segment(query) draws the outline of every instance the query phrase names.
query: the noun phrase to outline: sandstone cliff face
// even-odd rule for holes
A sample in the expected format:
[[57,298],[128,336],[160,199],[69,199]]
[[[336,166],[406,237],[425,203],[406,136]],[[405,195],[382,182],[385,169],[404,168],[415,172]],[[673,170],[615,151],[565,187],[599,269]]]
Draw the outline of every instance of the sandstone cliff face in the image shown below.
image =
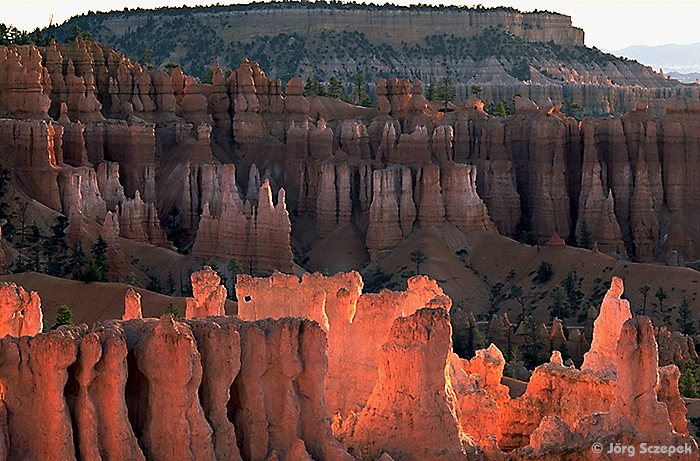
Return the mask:
[[399,174],[401,170],[375,170],[373,174],[373,196],[369,212],[369,226],[367,232],[366,244],[372,260],[378,260],[401,241],[402,236],[400,224],[399,204],[401,200],[397,200],[397,184],[403,176]]
[[220,316],[225,315],[224,306],[227,294],[226,287],[220,284],[221,279],[215,271],[209,266],[205,266],[203,270],[192,273],[190,277],[192,285],[193,298],[186,298],[186,307],[185,318],[205,318],[209,316]]
[[0,48],[0,92],[0,102],[11,113],[21,118],[42,119],[48,118],[48,110],[51,104],[49,97],[44,91],[44,87],[52,85],[48,70],[41,65],[41,55],[36,47],[10,48],[4,46]]
[[161,227],[158,218],[157,211],[153,203],[147,203],[142,200],[140,192],[137,189],[134,199],[127,199],[121,204],[119,212],[119,222],[120,236],[126,238],[145,243],[149,243],[154,245],[169,246],[164,231]]
[[[4,326],[15,329],[0,340],[0,379],[3,383],[0,450],[7,459],[80,459],[153,459],[316,460],[435,459],[591,459],[592,443],[636,445],[644,443],[690,447],[691,453],[677,459],[697,459],[697,443],[688,435],[684,404],[678,393],[679,370],[674,365],[658,368],[658,352],[651,321],[644,317],[629,318],[629,308],[621,299],[622,281],[614,278],[594,331],[594,355],[587,355],[583,370],[565,366],[556,350],[550,362],[536,369],[523,396],[511,400],[501,382],[505,360],[494,344],[467,362],[451,353],[450,301],[428,277],[409,278],[407,291],[363,294],[360,274],[308,275],[302,279],[278,273],[268,279],[240,276],[237,286],[241,318],[217,316],[179,320],[171,318],[110,321],[92,328],[65,326],[49,333],[17,332],[17,309],[24,309],[24,323],[39,325],[24,291],[6,283],[2,289],[8,313]],[[207,269],[193,278],[195,296],[202,306],[220,295],[215,274]],[[331,434],[331,414],[335,414],[333,428],[354,456],[350,456]],[[564,339],[557,321],[549,334],[552,341]],[[137,298],[132,292],[126,296],[134,306]],[[600,354],[603,348],[613,348],[616,353]],[[279,303],[280,299],[298,299],[296,303]],[[616,459],[603,452],[598,459]]]
[[2,282],[0,285],[0,337],[9,336],[19,337],[26,336],[33,336],[42,331],[43,325],[43,316],[41,308],[41,300],[36,292],[27,293],[22,287],[10,282]]
[[127,460],[162,459],[220,460],[227,459],[310,459],[347,461],[352,459],[331,436],[330,419],[323,398],[324,353],[325,340],[319,326],[306,320],[288,319],[281,321],[242,322],[233,318],[211,318],[204,320],[176,321],[167,316],[161,319],[112,321],[89,330],[85,327],[65,327],[61,330],[22,339],[7,337],[0,340],[0,354],[4,358],[0,372],[4,385],[2,454],[7,459],[98,459],[102,457]]
[[592,240],[596,242],[600,250],[604,252],[614,252],[622,255],[626,254],[622,238],[622,232],[615,216],[615,204],[612,194],[612,190],[606,195],[603,189],[603,183],[601,177],[601,167],[598,161],[598,152],[595,141],[594,128],[591,120],[585,120],[582,128],[584,147],[581,174],[581,189],[579,201],[579,216],[576,235],[580,236],[584,226],[588,228]]
[[447,376],[448,359],[451,342],[451,330],[447,312],[441,309],[422,309],[408,317],[400,317],[393,323],[387,342],[382,346],[379,362],[379,373],[377,383],[365,407],[359,414],[355,423],[348,427],[344,439],[356,455],[365,460],[376,459],[385,451],[394,459],[417,460],[468,459],[467,450],[475,450],[461,434],[458,412],[454,405],[456,398]]
[[[505,119],[489,116],[474,96],[452,113],[433,113],[426,103],[420,81],[394,78],[377,81],[378,109],[338,107],[304,97],[301,79],[292,79],[284,90],[280,81],[268,78],[257,63],[245,60],[227,79],[216,66],[211,85],[200,84],[177,68],[170,76],[158,71],[148,72],[96,43],[79,41],[72,44],[53,44],[46,48],[24,47],[3,48],[0,74],[9,84],[1,92],[10,114],[20,118],[25,103],[30,121],[0,120],[0,140],[8,146],[19,180],[34,199],[70,215],[67,205],[77,184],[71,174],[80,174],[82,217],[103,222],[105,210],[120,211],[120,230],[125,237],[168,247],[159,223],[178,211],[186,249],[194,240],[197,253],[208,256],[225,246],[225,253],[269,273],[276,269],[291,271],[291,253],[284,244],[267,247],[262,242],[287,241],[285,211],[316,214],[317,234],[322,237],[349,222],[365,233],[371,259],[381,259],[411,232],[416,221],[421,227],[440,226],[446,219],[465,232],[475,229],[495,230],[514,238],[521,213],[532,222],[540,243],[548,242],[554,234],[577,241],[585,224],[599,250],[643,261],[661,261],[676,264],[695,259],[700,233],[693,223],[693,206],[700,194],[694,178],[699,104],[686,97],[668,98],[665,115],[656,118],[654,108],[632,95],[626,95],[631,110],[625,117],[579,123],[560,112],[561,105],[548,99],[564,97],[535,89],[527,93],[534,99],[518,98],[515,114]],[[246,200],[259,206],[252,217],[237,191],[224,201],[217,185],[235,183],[234,163],[240,168],[239,178],[244,186],[246,172],[255,180],[247,182]],[[273,191],[284,189],[288,208],[258,203],[261,180],[269,179]],[[73,236],[81,236],[79,216],[74,212]],[[566,75],[572,82],[596,77]],[[279,221],[280,234],[272,231],[271,223]],[[312,104],[320,118],[313,124]],[[59,118],[58,123],[50,121],[44,112]],[[626,70],[619,78],[633,78]],[[41,104],[48,94],[50,107]]]
[[[158,63],[184,56],[179,61],[187,72],[200,68],[202,61],[214,67],[214,59],[222,59],[220,67],[234,69],[239,64],[230,60],[253,46],[261,46],[269,62],[267,72],[280,76],[321,76],[324,80],[334,74],[349,82],[356,73],[362,73],[370,79],[392,72],[411,77],[437,81],[446,73],[444,59],[449,59],[451,71],[463,78],[457,84],[460,100],[468,95],[471,84],[476,83],[484,87],[483,97],[489,101],[510,100],[519,93],[536,101],[546,97],[559,100],[565,97],[586,107],[587,111],[602,114],[609,110],[623,112],[632,108],[639,101],[645,101],[654,109],[663,109],[662,99],[678,92],[690,95],[698,89],[684,87],[638,64],[606,59],[583,60],[567,58],[568,52],[557,53],[557,57],[538,58],[527,56],[531,75],[527,83],[510,75],[519,62],[519,56],[509,60],[501,58],[473,59],[467,56],[455,57],[455,53],[441,55],[438,51],[425,54],[413,52],[413,45],[425,45],[426,36],[452,36],[462,44],[487,29],[496,29],[529,41],[548,42],[570,45],[583,43],[583,31],[571,27],[570,18],[541,12],[523,14],[512,11],[482,9],[462,10],[392,9],[356,10],[319,6],[298,11],[293,7],[270,8],[256,5],[245,11],[238,9],[158,12],[150,15],[136,12],[114,12],[117,17],[81,18],[75,22],[94,33],[99,39],[112,45],[126,31],[123,24],[127,17],[134,31],[140,26],[149,39],[164,46],[152,47],[163,51],[153,57]],[[176,39],[149,28],[148,18],[165,24],[172,19],[192,21],[195,28],[205,29],[225,46],[229,45],[238,51],[226,57],[216,52],[218,47],[207,47],[189,40],[185,29],[173,27]],[[335,30],[351,30],[364,34],[363,49],[347,50],[349,55],[333,55],[332,42],[327,41]],[[276,33],[280,38],[296,34],[301,38],[281,49],[272,39]],[[424,25],[418,29],[406,25],[400,18],[407,17]],[[129,49],[125,39],[119,42],[131,56],[139,55],[138,48]],[[166,46],[174,40],[186,48],[177,52]],[[361,59],[369,53],[377,56],[371,63]],[[300,57],[292,62],[287,59],[290,52]],[[341,66],[347,60],[355,61],[355,66]],[[231,30],[220,23],[223,17]],[[402,44],[407,42],[409,50],[404,50]],[[393,49],[381,54],[390,45]],[[327,44],[331,54],[323,48]]]
[[659,354],[659,365],[664,366],[673,363],[681,367],[685,364],[687,360],[697,360],[698,356],[695,350],[694,343],[691,337],[684,335],[678,331],[671,332],[665,327],[661,327],[656,336]]
[[[193,252],[198,255],[224,257],[228,259],[234,257],[246,268],[260,274],[270,274],[276,269],[290,274],[293,270],[293,258],[290,243],[291,225],[286,205],[284,188],[279,190],[276,206],[272,200],[272,193],[269,180],[265,180],[256,193],[258,204],[250,210],[250,205],[244,205],[238,192],[235,177],[235,167],[229,164],[217,169],[214,165],[207,165],[200,169],[201,177],[209,179],[201,181],[203,187],[198,190],[194,188],[190,189],[192,194],[191,209],[201,204],[203,210],[199,222]],[[190,184],[194,187],[201,182],[191,177]],[[255,188],[254,181],[249,181],[249,189]],[[246,203],[252,198],[250,191]]]
[[614,398],[615,383],[596,373],[564,366],[560,363],[549,362],[536,368],[531,377],[524,395],[505,404],[499,416],[499,427],[501,432],[498,445],[502,450],[507,451],[526,446],[532,441],[532,435],[547,417],[556,417],[570,427],[579,419],[592,413],[609,411]]
[[625,322],[632,317],[628,301],[620,298],[624,290],[623,281],[617,277],[612,277],[611,286],[604,298],[600,308],[600,312],[594,323],[593,338],[590,350],[584,356],[584,362],[581,370],[596,370],[604,376],[616,377],[616,364],[618,360],[615,354],[620,329]]
[[[31,197],[57,211],[61,210],[61,199],[58,182],[59,167],[56,154],[55,145],[56,138],[61,140],[61,136],[56,134],[57,128],[52,124],[45,121],[27,121],[4,119],[0,121],[0,141],[7,146],[12,155],[10,158],[21,183],[26,187]],[[59,133],[62,133],[62,128],[58,127]]]
[[141,295],[137,292],[131,287],[129,287],[126,292],[124,302],[125,306],[124,313],[121,320],[128,320],[142,318],[141,301]]
[[[432,303],[449,308],[452,304],[436,283],[424,276],[411,277],[408,281],[407,291],[401,292],[385,290],[377,294],[362,293],[363,281],[357,272],[326,277],[319,274],[305,274],[300,282],[296,277],[277,273],[267,279],[239,275],[236,289],[240,317],[249,320],[270,317],[299,316],[316,320],[328,333],[328,375],[326,381],[326,398],[331,412],[342,422],[351,411],[357,412],[366,402],[377,379],[378,356],[381,345],[385,342],[392,322],[398,317],[408,315]],[[295,303],[278,303],[281,298],[299,300]],[[347,354],[348,349],[355,351],[351,356]]]
[[544,109],[539,109],[531,101],[516,97],[516,112],[507,128],[506,137],[510,138],[512,153],[518,176],[519,187],[523,192],[521,196],[524,207],[530,211],[534,229],[542,244],[555,233],[559,235],[569,235],[571,223],[565,168],[565,125],[559,118],[551,116],[543,103]]
[[508,386],[501,384],[505,362],[503,355],[499,349],[492,343],[487,349],[477,350],[474,357],[470,360],[460,359],[453,353],[450,357],[450,380],[456,395],[460,413],[460,423],[465,434],[472,437],[481,445],[488,447],[493,443],[493,438],[500,438],[499,416],[503,407],[510,399]]
[[[608,447],[610,442],[623,440],[625,444],[638,445],[643,442],[651,445],[688,446],[688,452],[674,455],[679,459],[697,459],[697,444],[694,439],[685,434],[684,428],[676,422],[679,432],[675,432],[672,420],[677,421],[677,402],[661,403],[658,398],[666,399],[676,392],[665,391],[657,393],[657,387],[659,383],[658,354],[650,319],[646,317],[636,317],[624,322],[617,345],[618,375],[613,405],[608,413],[592,415],[581,419],[575,427],[583,436],[588,444],[595,441]],[[613,455],[604,452],[599,459],[613,459]],[[677,386],[677,381],[672,380],[671,389]],[[646,454],[643,459],[652,459],[653,455]]]
[[[537,368],[523,396],[508,403],[505,407],[522,405],[521,416],[506,410],[507,418],[512,418],[511,428],[528,420],[531,428],[537,427],[529,436],[529,445],[524,437],[520,439],[521,448],[513,452],[513,459],[556,459],[565,454],[572,454],[573,459],[615,459],[616,455],[605,448],[612,444],[631,445],[638,451],[642,442],[649,445],[688,446],[691,452],[676,454],[677,459],[697,459],[696,442],[688,438],[683,406],[678,393],[677,367],[658,367],[658,352],[651,321],[645,317],[630,318],[628,305],[618,299],[623,289],[621,280],[613,279],[612,286],[601,307],[601,314],[595,326],[592,353],[587,354],[581,371],[552,362]],[[554,409],[575,394],[578,398],[538,422],[531,420],[532,411],[525,408]],[[564,378],[563,382],[540,386],[539,397],[535,386],[543,377],[560,379]],[[498,445],[504,447],[518,447],[516,439],[503,437]],[[591,453],[593,443],[599,443],[603,448],[602,453]],[[634,451],[644,459],[653,459],[651,455]],[[569,386],[574,391],[558,393]]]
[[98,165],[96,170],[98,183],[101,195],[105,203],[108,210],[113,212],[117,210],[117,206],[126,200],[123,187],[119,181],[119,164],[115,162],[103,162]]
[[491,232],[497,232],[495,227],[490,218],[486,207],[477,193],[476,186],[476,178],[477,172],[476,167],[465,165],[451,165],[443,170],[444,182],[445,216],[447,220],[453,223],[461,230],[466,233],[476,229],[481,229]]
[[[451,342],[432,343],[442,337],[434,323],[436,310],[425,309],[408,317],[396,318],[411,313],[423,306],[449,306],[441,292],[424,278],[409,279],[409,289],[404,293],[361,294],[362,282],[358,275],[338,275],[326,278],[317,274],[301,280],[280,274],[266,280],[241,276],[237,285],[240,313],[247,318],[271,316],[300,315],[315,319],[327,330],[329,370],[325,388],[329,407],[335,415],[334,431],[361,459],[376,459],[383,451],[394,457],[431,456],[431,441],[422,441],[423,434],[413,434],[405,439],[400,428],[413,427],[433,427],[431,417],[441,420],[440,431],[450,438],[442,445],[459,457],[462,449],[471,451],[465,437],[472,436],[489,458],[497,459],[512,450],[513,459],[540,459],[544,453],[578,452],[585,458],[590,446],[593,428],[583,429],[601,414],[614,413],[615,402],[637,394],[625,383],[619,388],[620,373],[662,376],[652,387],[658,394],[648,406],[656,409],[654,402],[663,402],[668,410],[665,417],[657,413],[658,424],[672,425],[679,434],[685,433],[685,417],[677,392],[677,372],[648,364],[648,359],[656,354],[645,351],[622,357],[619,350],[624,341],[623,325],[630,316],[627,302],[619,299],[624,289],[620,279],[614,279],[595,323],[594,342],[581,370],[564,365],[556,350],[550,362],[535,369],[524,396],[512,400],[501,383],[504,361],[500,351],[493,345],[470,361],[461,360],[450,354]],[[554,346],[566,340],[560,322],[555,321],[551,331],[544,331]],[[301,300],[292,308],[282,308],[274,301],[283,297]],[[432,401],[429,416],[414,409]],[[629,423],[638,432],[646,423],[637,418]],[[622,425],[615,425],[610,430],[618,434]],[[435,348],[445,352],[438,360]],[[392,321],[395,325],[387,337],[388,326]],[[428,311],[432,320],[423,322]],[[425,394],[425,388],[432,386],[432,391]],[[631,373],[629,367],[639,367]],[[456,430],[451,421],[457,420]]]

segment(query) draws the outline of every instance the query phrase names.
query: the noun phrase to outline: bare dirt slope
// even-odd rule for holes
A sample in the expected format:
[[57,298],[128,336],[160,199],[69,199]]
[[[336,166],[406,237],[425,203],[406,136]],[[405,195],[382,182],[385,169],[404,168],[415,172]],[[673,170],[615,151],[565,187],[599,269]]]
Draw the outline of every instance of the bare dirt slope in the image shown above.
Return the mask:
[[[78,281],[56,278],[32,272],[0,276],[0,281],[12,281],[22,286],[28,291],[37,291],[42,301],[42,307],[45,323],[49,326],[55,322],[57,309],[60,305],[64,304],[74,313],[74,324],[84,323],[91,325],[98,321],[109,319],[120,319],[124,312],[124,295],[128,288],[126,284],[114,283],[93,283],[87,284]],[[185,309],[185,299],[180,297],[172,297],[156,293],[140,288],[135,288],[141,295],[143,317],[159,317],[164,314],[171,300],[175,302],[180,312],[184,315]],[[227,314],[233,314],[237,312],[236,303],[227,300],[226,307]]]
[[[379,268],[392,277],[384,286],[394,289],[403,289],[406,279],[416,273],[416,264],[411,259],[411,253],[420,249],[428,259],[420,265],[420,273],[435,278],[455,304],[488,320],[493,313],[507,312],[511,320],[516,320],[522,313],[522,306],[510,295],[513,285],[522,288],[526,315],[530,314],[538,320],[547,323],[551,321],[552,308],[557,302],[555,291],[570,276],[571,290],[579,293],[580,307],[571,311],[567,325],[583,324],[589,307],[597,308],[613,276],[621,277],[625,282],[625,295],[630,301],[633,312],[649,315],[656,326],[665,326],[673,330],[679,329],[678,308],[685,297],[694,313],[692,320],[697,324],[697,313],[700,308],[698,299],[700,272],[690,268],[634,263],[597,252],[573,247],[527,246],[505,237],[480,231],[464,234],[449,223],[439,228],[417,229],[385,258],[361,268],[368,284],[373,272]],[[326,238],[309,253],[308,267],[322,267],[331,274],[340,270],[340,264],[333,266],[332,261],[343,261],[343,271],[347,265],[347,252],[355,248],[354,239],[339,236],[331,239],[333,244],[326,244]],[[536,281],[537,269],[543,262],[552,264],[552,279],[544,284]],[[655,294],[661,286],[668,296],[663,302],[663,308]],[[645,283],[650,285],[646,298],[646,307],[640,289]]]
[[[580,305],[565,319],[568,326],[584,324],[589,306],[597,307],[613,276],[619,276],[625,281],[626,293],[636,314],[644,311],[644,299],[638,288],[647,283],[651,286],[646,299],[646,314],[651,316],[656,327],[665,326],[673,330],[679,329],[678,307],[685,296],[694,313],[691,319],[697,325],[700,272],[687,268],[633,263],[584,249],[567,247],[527,246],[505,237],[484,232],[462,233],[449,223],[439,228],[417,229],[384,259],[369,264],[363,245],[362,233],[352,226],[340,228],[324,239],[316,239],[304,256],[309,258],[301,264],[306,269],[332,273],[356,269],[364,273],[366,286],[372,284],[379,269],[389,279],[378,285],[398,290],[405,288],[407,278],[416,273],[416,263],[410,258],[413,252],[420,249],[427,258],[420,266],[420,273],[437,280],[456,306],[487,321],[494,313],[507,313],[513,322],[524,313],[520,303],[510,295],[513,286],[522,288],[525,314],[531,314],[539,321],[549,323],[557,301],[556,290],[570,277],[572,290],[579,293]],[[143,296],[144,316],[160,316],[172,298],[184,313],[183,299],[150,292],[145,288],[150,280],[160,284],[161,291],[177,294],[186,286],[190,272],[212,263],[224,274],[227,261],[211,258],[205,259],[179,254],[170,250],[121,239],[123,249],[129,264],[138,271],[137,283]],[[121,318],[125,284],[88,284],[30,273],[3,276],[0,280],[13,280],[29,290],[37,290],[42,298],[47,320],[54,322],[56,308],[64,303],[75,312],[75,321],[88,323],[109,318]],[[544,261],[552,265],[552,279],[545,283],[535,281],[538,268]],[[663,302],[663,309],[655,294],[662,285],[668,296]],[[235,313],[235,306],[227,305],[227,312]],[[309,223],[307,233],[313,232],[313,224]],[[228,273],[227,288],[232,286]],[[305,271],[298,266],[298,275]]]

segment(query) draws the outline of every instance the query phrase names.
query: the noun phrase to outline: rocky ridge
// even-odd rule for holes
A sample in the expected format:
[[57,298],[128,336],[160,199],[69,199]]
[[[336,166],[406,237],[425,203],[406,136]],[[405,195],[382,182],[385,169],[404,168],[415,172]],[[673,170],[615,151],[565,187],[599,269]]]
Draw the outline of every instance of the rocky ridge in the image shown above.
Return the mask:
[[117,11],[109,13],[93,13],[73,18],[53,31],[61,41],[75,25],[90,32],[101,42],[132,56],[141,56],[146,48],[151,48],[155,66],[161,68],[171,61],[179,63],[187,73],[201,77],[216,60],[224,68],[235,69],[242,58],[247,57],[261,63],[271,75],[285,82],[298,76],[320,79],[326,83],[332,75],[350,83],[356,74],[363,74],[370,81],[391,76],[437,82],[445,75],[455,79],[459,99],[469,98],[471,84],[479,84],[484,90],[482,97],[490,101],[510,100],[518,94],[538,101],[547,97],[558,100],[565,98],[583,106],[589,114],[623,113],[631,109],[630,100],[651,100],[652,111],[660,115],[663,111],[663,99],[680,94],[697,98],[697,87],[686,86],[635,62],[615,57],[584,46],[583,31],[573,27],[569,16],[540,11],[525,13],[509,8],[463,8],[416,5],[410,7],[315,3],[297,5],[262,3],[224,7]]

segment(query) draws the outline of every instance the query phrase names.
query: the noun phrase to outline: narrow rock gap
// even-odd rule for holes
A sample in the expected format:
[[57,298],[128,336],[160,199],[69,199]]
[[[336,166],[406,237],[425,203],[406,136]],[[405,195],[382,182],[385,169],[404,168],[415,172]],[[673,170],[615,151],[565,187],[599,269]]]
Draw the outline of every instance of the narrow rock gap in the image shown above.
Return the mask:
[[244,436],[241,422],[236,420],[236,415],[241,406],[239,393],[238,390],[238,383],[241,378],[240,371],[232,383],[230,390],[230,397],[227,406],[227,419],[233,423],[235,429],[236,441],[240,454],[244,461],[248,461],[245,456],[242,444]]
[[73,445],[75,449],[77,459],[80,460],[77,419],[75,412],[75,403],[77,399],[80,387],[80,385],[75,377],[77,372],[78,365],[77,361],[68,367],[68,379],[65,385],[63,394],[70,413],[72,424]]
[[126,400],[129,421],[135,436],[143,450],[141,439],[143,434],[145,425],[148,406],[148,381],[139,368],[138,368],[134,354],[130,351],[127,356],[128,374],[125,388]]

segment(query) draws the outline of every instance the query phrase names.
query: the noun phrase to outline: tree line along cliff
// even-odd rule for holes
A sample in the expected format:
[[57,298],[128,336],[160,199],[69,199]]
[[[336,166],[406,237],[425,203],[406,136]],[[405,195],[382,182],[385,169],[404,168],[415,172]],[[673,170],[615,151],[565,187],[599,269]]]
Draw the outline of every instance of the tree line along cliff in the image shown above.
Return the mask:
[[[555,13],[538,11],[526,13],[510,8],[473,8],[343,4],[336,2],[269,2],[243,5],[124,10],[107,13],[90,13],[72,18],[62,25],[44,30],[59,41],[75,35],[75,30],[90,31],[93,38],[136,60],[161,69],[168,64],[179,64],[187,74],[208,79],[215,60],[224,69],[234,70],[243,57],[255,60],[271,76],[286,82],[293,77],[312,78],[326,82],[333,76],[346,82],[346,93],[354,76],[362,74],[372,83],[378,78],[418,78],[426,83],[448,76],[454,78],[458,97],[467,99],[472,84],[477,83],[485,89],[482,98],[495,102],[519,94],[533,98],[530,88],[560,100],[564,98],[575,100],[577,84],[603,84],[613,92],[636,85],[648,91],[678,90],[683,84],[668,80],[639,63],[616,57],[585,46],[583,30],[571,26],[571,17]],[[606,106],[583,101],[588,114],[624,113],[624,109],[612,97]]]

